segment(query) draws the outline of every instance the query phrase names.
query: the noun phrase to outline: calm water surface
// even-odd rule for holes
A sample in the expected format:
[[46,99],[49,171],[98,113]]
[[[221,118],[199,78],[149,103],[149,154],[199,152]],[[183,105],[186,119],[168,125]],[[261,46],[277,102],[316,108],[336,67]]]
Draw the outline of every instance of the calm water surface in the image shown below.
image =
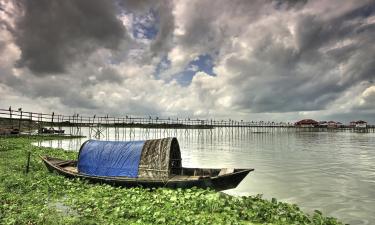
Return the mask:
[[[200,133],[193,131],[188,136],[182,131],[171,131],[167,133],[156,130],[147,134],[136,130],[136,135],[129,138],[129,129],[126,133],[121,130],[118,139],[123,140],[153,138],[159,138],[165,136],[177,136],[181,147],[183,167],[203,167],[222,168],[226,167],[245,168],[255,168],[254,172],[249,174],[236,189],[225,191],[230,194],[235,195],[263,194],[266,199],[274,197],[282,201],[298,204],[304,211],[311,212],[315,209],[321,210],[325,215],[336,217],[345,223],[356,224],[375,224],[375,133],[367,133],[323,132],[316,133],[310,132],[243,133],[231,134],[224,132],[219,135],[217,131],[212,135],[207,131]],[[86,139],[41,142],[36,145],[63,148],[67,150],[77,150]],[[113,129],[107,135],[109,140],[116,139]],[[83,134],[88,136],[88,130],[82,130]]]

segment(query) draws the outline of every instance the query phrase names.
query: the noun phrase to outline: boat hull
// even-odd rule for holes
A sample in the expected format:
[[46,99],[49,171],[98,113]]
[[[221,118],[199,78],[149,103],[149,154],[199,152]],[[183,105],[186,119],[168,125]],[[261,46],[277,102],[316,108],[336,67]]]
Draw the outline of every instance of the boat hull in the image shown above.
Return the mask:
[[112,177],[92,176],[70,171],[63,167],[67,165],[75,165],[77,161],[71,160],[64,160],[48,157],[41,157],[46,166],[50,172],[54,172],[68,178],[81,178],[89,181],[95,183],[107,184],[115,186],[128,187],[135,187],[156,188],[163,187],[175,189],[176,188],[189,188],[196,187],[205,189],[210,188],[219,191],[235,188],[253,169],[236,169],[234,172],[210,177],[211,176],[204,176],[196,178],[189,178],[189,176],[172,176],[167,179],[152,179],[138,178],[116,177]]

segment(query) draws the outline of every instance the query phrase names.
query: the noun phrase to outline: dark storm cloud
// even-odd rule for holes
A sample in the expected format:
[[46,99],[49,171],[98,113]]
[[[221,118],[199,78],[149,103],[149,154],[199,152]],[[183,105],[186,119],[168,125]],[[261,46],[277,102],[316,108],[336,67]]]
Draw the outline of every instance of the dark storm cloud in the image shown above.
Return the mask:
[[[363,81],[372,80],[375,75],[375,48],[373,44],[375,40],[374,24],[366,20],[374,15],[374,1],[352,2],[350,6],[338,13],[325,12],[315,5],[307,5],[303,2],[293,5],[278,5],[276,1],[266,3],[255,1],[250,4],[248,2],[236,1],[236,5],[218,1],[199,1],[188,5],[184,17],[189,19],[184,22],[184,35],[176,38],[176,42],[189,51],[209,53],[213,51],[220,51],[219,57],[224,57],[217,63],[222,65],[228,73],[226,84],[227,94],[231,95],[231,107],[244,111],[259,112],[289,112],[322,110],[326,109],[352,87]],[[251,54],[247,55],[243,48],[237,48],[227,45],[233,38],[237,38],[251,48]],[[280,20],[267,20],[276,13],[269,9],[274,2]],[[286,26],[293,23],[293,29]]]
[[[179,38],[178,42],[187,48],[195,48],[205,52],[213,53],[220,50],[219,46],[221,46],[231,38],[237,35],[247,28],[246,27],[260,19],[265,13],[265,9],[274,7],[279,9],[288,10],[302,7],[308,1],[300,0],[281,1],[277,0],[262,1],[258,0],[252,1],[245,0],[221,1],[209,1],[204,0],[194,2],[194,4],[188,4],[187,8],[189,9],[185,16],[189,18],[185,26],[186,31],[184,35]],[[227,19],[223,21],[218,19],[221,17]],[[245,19],[247,23],[243,23]]]
[[304,6],[308,1],[309,0],[271,0],[274,4],[276,9],[287,9],[296,8],[298,9]]
[[[375,76],[375,33],[374,25],[365,25],[366,18],[375,15],[374,11],[375,5],[373,1],[363,6],[353,9],[342,15],[328,19],[323,19],[317,15],[305,14],[299,15],[296,32],[297,42],[297,48],[283,46],[275,42],[272,33],[262,39],[254,49],[256,60],[253,64],[246,60],[233,60],[229,66],[233,66],[238,72],[244,74],[240,79],[245,79],[254,72],[259,81],[260,85],[254,85],[254,81],[245,82],[244,95],[235,96],[233,104],[242,109],[249,109],[253,112],[283,112],[300,111],[321,110],[325,109],[351,87],[359,82],[372,80]],[[306,66],[312,67],[308,74],[301,73],[300,68]],[[338,72],[338,65],[342,65],[346,70]],[[347,40],[349,44],[342,44]]]
[[67,106],[75,108],[88,109],[100,109],[100,105],[97,104],[92,98],[92,96],[84,96],[78,91],[75,90],[68,93],[64,96],[60,98],[61,103]]
[[[246,110],[250,108],[252,112],[258,113],[267,112],[283,112],[306,111],[323,110],[330,103],[337,98],[342,89],[341,87],[336,87],[329,83],[322,83],[312,82],[308,80],[301,80],[286,78],[288,79],[276,79],[273,81],[263,81],[263,83],[253,84],[253,86],[247,86],[252,88],[244,92],[242,96],[237,96],[234,103],[240,109]],[[327,93],[327,89],[331,89],[329,93]],[[339,90],[332,90],[337,89]]]
[[173,13],[172,15],[173,6],[171,1],[163,1],[157,6],[157,11],[159,19],[159,26],[157,35],[155,39],[151,45],[151,50],[154,54],[161,53],[159,54],[164,54],[169,51],[172,47],[173,33],[175,27],[175,23]]
[[141,14],[149,12],[149,10],[155,7],[158,3],[158,1],[152,0],[118,0],[115,2],[117,2],[119,6],[129,11],[136,13],[141,13]]
[[146,14],[151,12],[151,11],[155,13],[158,21],[157,28],[157,34],[155,38],[151,44],[150,49],[153,55],[166,54],[171,48],[173,44],[172,41],[175,24],[173,13],[173,1],[165,0],[156,1],[154,0],[118,0],[119,5],[127,11],[137,14]]
[[[184,27],[186,33],[180,37],[178,41],[180,44],[186,48],[192,48],[196,50],[201,51],[205,53],[210,52],[217,50],[217,47],[221,45],[224,39],[228,38],[231,34],[225,32],[228,29],[227,24],[220,24],[215,18],[221,15],[217,15],[218,12],[220,12],[224,15],[229,14],[235,18],[236,11],[240,14],[242,10],[246,10],[246,4],[242,5],[234,3],[233,1],[233,5],[219,4],[223,2],[215,1],[200,1],[193,5],[189,5],[187,6],[189,9],[185,16],[190,18],[188,19]],[[233,34],[235,34],[239,31],[233,30],[227,31]],[[256,8],[260,5],[254,2],[253,7]],[[247,14],[251,15],[252,13]],[[233,29],[233,27],[229,29]]]
[[0,40],[0,53],[1,55],[4,50],[7,44],[5,41]]
[[17,87],[20,88],[24,86],[23,92],[28,93],[30,96],[35,97],[55,97],[64,98],[64,96],[68,93],[66,90],[66,86],[61,85],[62,81],[60,80],[47,79],[43,79],[37,78],[38,80],[27,82],[23,82],[22,86]]
[[15,33],[17,45],[21,48],[21,58],[18,62],[18,66],[26,66],[32,71],[37,74],[54,73],[61,73],[66,71],[66,66],[77,60],[83,60],[90,53],[101,47],[112,49],[116,49],[121,41],[126,37],[126,31],[122,24],[116,17],[114,5],[112,1],[102,0],[66,0],[62,1],[58,0],[25,0],[20,2],[24,14],[18,21]]
[[[15,13],[0,14],[6,18],[0,21],[0,82],[20,92],[18,97],[27,96],[31,99],[46,100],[46,105],[58,104],[61,109],[73,109],[118,114],[128,113],[139,114],[207,115],[233,117],[246,115],[257,116],[272,112],[280,118],[303,115],[300,111],[315,111],[328,117],[332,114],[347,116],[354,113],[369,118],[374,112],[374,94],[364,91],[375,78],[375,17],[373,0],[354,1],[324,0],[309,1],[253,0],[193,0],[189,1],[179,0],[143,0],[15,0],[22,11],[13,18],[18,18],[15,24],[10,18]],[[216,76],[209,76],[201,71],[195,74],[190,85],[182,87],[175,77],[198,57],[206,55],[212,59],[212,70]],[[134,35],[128,38],[123,24],[132,31],[140,31],[153,33],[145,38]],[[153,74],[157,69],[160,58],[168,64],[162,73]],[[142,26],[145,21],[141,18],[150,18],[146,22],[151,31]],[[16,60],[21,68],[13,67]],[[63,77],[50,73],[64,73]]]
[[300,16],[297,25],[297,41],[298,49],[301,54],[309,54],[313,51],[319,50],[319,48],[336,43],[341,40],[344,40],[348,38],[364,39],[371,38],[375,31],[373,25],[367,26],[360,26],[355,20],[357,19],[362,20],[375,14],[375,2],[370,2],[370,3],[350,11],[340,16],[329,19],[323,19],[316,15],[309,14]]
[[98,81],[104,82],[106,81],[114,83],[120,83],[124,80],[123,79],[119,74],[118,71],[112,68],[103,68],[101,72],[98,75]]

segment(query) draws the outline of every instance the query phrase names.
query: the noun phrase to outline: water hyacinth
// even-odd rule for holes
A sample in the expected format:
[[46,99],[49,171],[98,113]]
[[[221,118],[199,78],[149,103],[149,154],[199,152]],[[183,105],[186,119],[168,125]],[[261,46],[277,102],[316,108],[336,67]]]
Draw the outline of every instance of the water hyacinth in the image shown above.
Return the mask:
[[[48,148],[43,148],[30,145],[33,141],[52,138],[50,137],[13,137],[11,138],[0,138],[0,155],[1,159],[0,170],[0,224],[320,224],[334,225],[342,223],[331,217],[325,217],[321,212],[317,211],[309,215],[300,210],[298,206],[277,201],[276,199],[268,200],[263,199],[261,195],[242,197],[235,197],[211,190],[207,190],[194,188],[190,189],[168,189],[120,188],[107,185],[95,185],[79,179],[67,179],[54,173],[49,173],[40,160],[38,155],[49,155],[67,159],[74,158],[76,153]],[[25,165],[28,152],[31,152],[30,172],[25,175]]]

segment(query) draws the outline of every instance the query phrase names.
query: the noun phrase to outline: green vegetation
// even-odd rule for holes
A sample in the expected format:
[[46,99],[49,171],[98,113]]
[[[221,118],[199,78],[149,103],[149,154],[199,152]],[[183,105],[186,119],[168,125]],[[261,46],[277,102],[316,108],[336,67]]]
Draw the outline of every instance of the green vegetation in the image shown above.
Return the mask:
[[[10,137],[0,139],[0,224],[152,224],[287,224],[342,224],[333,218],[325,217],[317,210],[312,216],[304,213],[295,205],[278,202],[274,199],[270,201],[262,199],[261,196],[239,197],[228,196],[211,190],[193,189],[182,190],[133,188],[129,189],[112,187],[107,185],[98,185],[90,184],[82,180],[71,180],[48,172],[38,156],[47,154],[69,159],[76,158],[76,153],[48,148],[42,148],[30,145],[34,141],[53,138],[51,137]],[[26,159],[28,150],[32,152],[30,172],[25,174]]]

